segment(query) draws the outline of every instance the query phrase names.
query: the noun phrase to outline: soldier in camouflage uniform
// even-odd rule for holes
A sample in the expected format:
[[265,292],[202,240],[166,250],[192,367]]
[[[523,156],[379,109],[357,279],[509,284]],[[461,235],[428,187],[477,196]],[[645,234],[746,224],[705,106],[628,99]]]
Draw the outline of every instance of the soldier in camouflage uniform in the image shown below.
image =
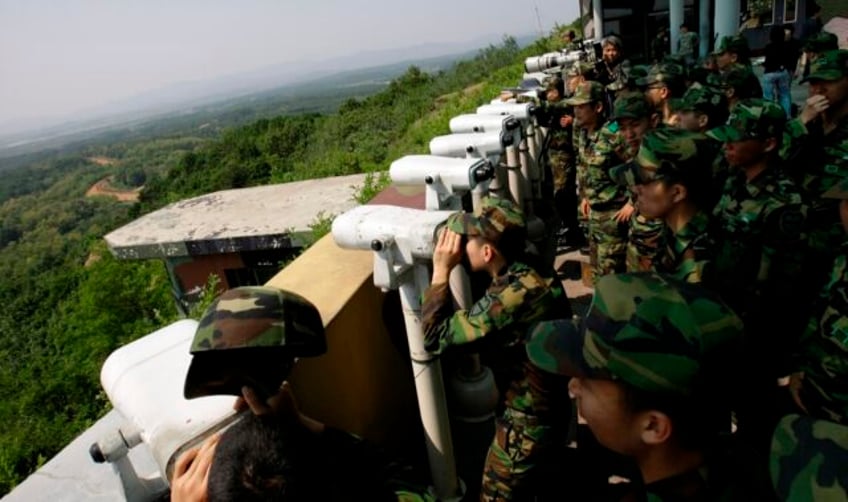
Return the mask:
[[636,185],[638,194],[637,207],[640,214],[654,222],[659,222],[663,231],[663,246],[652,263],[653,270],[670,275],[682,281],[694,283],[701,282],[705,266],[713,260],[715,246],[708,233],[710,217],[707,209],[710,199],[709,184],[711,176],[711,167],[704,152],[712,152],[709,138],[698,133],[669,128],[661,128],[648,133],[643,140],[637,156],[633,161],[615,169],[614,175],[622,182]]
[[728,105],[728,110],[732,110],[736,103],[744,99],[751,98],[763,98],[761,86],[757,77],[750,66],[734,63],[729,66],[713,82],[724,91]]
[[709,129],[717,127],[725,122],[728,114],[728,108],[726,96],[717,90],[707,86],[696,83],[687,90],[674,108],[677,116],[677,126],[688,131],[704,133]]
[[625,271],[626,249],[629,220],[634,210],[625,187],[619,186],[609,175],[610,169],[627,159],[627,146],[615,122],[604,123],[604,87],[596,82],[587,82],[579,86],[574,96],[565,102],[575,108],[575,125],[578,129],[575,135],[575,149],[578,155],[577,176],[581,200],[580,212],[588,221],[589,230],[590,258],[593,270],[593,281],[604,275]]
[[[422,308],[422,322],[427,350],[437,355],[451,346],[477,342],[494,344],[503,355],[507,366],[493,368],[507,374],[509,388],[506,392],[505,409],[496,424],[496,434],[487,454],[481,490],[481,501],[521,499],[532,487],[527,483],[534,469],[548,454],[570,413],[567,396],[558,377],[544,373],[527,361],[523,345],[528,327],[534,322],[571,315],[571,308],[558,280],[545,278],[519,260],[524,241],[525,225],[522,211],[510,200],[491,198],[484,199],[480,215],[458,214],[451,216],[440,235],[433,259],[434,266],[432,284],[425,293]],[[454,311],[448,288],[448,274],[459,263],[464,253],[473,271],[486,271],[493,279],[484,296],[468,310]],[[464,251],[461,243],[466,240]]]
[[848,230],[848,179],[845,179],[822,196],[826,199],[837,200],[840,204],[838,210],[843,227],[843,241],[832,268],[828,282],[821,292],[806,330],[799,344],[794,362],[794,370],[790,382],[790,392],[800,410],[817,418],[848,425],[848,351],[848,257],[846,253],[848,242],[844,233]]
[[848,471],[845,467],[848,463],[848,427],[825,421],[797,415],[789,415],[781,419],[773,435],[770,463],[771,478],[775,492],[782,501],[793,502],[826,501],[848,500]]
[[844,238],[835,200],[821,198],[823,193],[848,177],[848,50],[838,50],[825,53],[811,65],[811,71],[808,77],[810,95],[800,116],[790,122],[784,140],[790,146],[781,153],[787,160],[784,166],[810,200],[809,246],[812,252],[811,265],[818,269],[810,271],[811,282],[806,294],[815,295],[826,281],[827,268],[834,258]]
[[801,60],[801,64],[799,64],[796,72],[796,76],[801,77],[806,77],[809,73],[810,67],[813,62],[820,57],[823,53],[839,49],[837,36],[826,31],[822,31],[817,34],[807,39],[803,46],[803,54]]
[[648,101],[661,116],[662,123],[669,126],[674,126],[676,119],[671,107],[671,99],[680,97],[685,92],[685,70],[681,65],[669,62],[662,62],[650,68],[646,77],[639,80],[638,84],[643,88]]
[[723,193],[714,210],[713,238],[719,245],[712,273],[703,280],[718,290],[745,322],[748,357],[763,362],[757,367],[748,367],[740,385],[739,406],[737,413],[740,433],[749,435],[753,446],[765,449],[769,439],[764,435],[774,426],[779,399],[775,381],[789,372],[789,350],[806,319],[796,304],[795,288],[801,281],[806,248],[804,230],[806,209],[798,189],[781,168],[778,153],[786,118],[781,106],[759,99],[748,99],[737,104],[725,125],[709,131],[708,135],[724,143],[725,155],[730,167],[736,170],[727,180]]
[[[625,157],[626,161],[632,159],[638,151],[645,134],[656,126],[658,118],[642,93],[637,91],[618,98],[615,103],[612,120],[616,121],[621,135],[627,146]],[[661,220],[650,220],[641,215],[637,209],[631,216],[629,223],[628,241],[626,251],[626,268],[628,272],[648,271],[652,269],[654,259],[662,246],[663,224]],[[635,193],[631,193],[631,203],[635,202]],[[627,187],[632,191],[636,188],[631,184]]]
[[563,103],[564,93],[564,81],[558,77],[553,77],[548,82],[546,92],[546,100],[542,101],[536,115],[538,122],[548,130],[540,157],[542,161],[547,163],[547,168],[550,173],[553,185],[553,197],[556,210],[561,221],[562,229],[558,234],[571,244],[579,244],[582,239],[577,219],[576,168],[576,157],[573,144],[573,111]]
[[[721,434],[730,416],[726,387],[735,378],[730,362],[738,351],[743,337],[741,320],[715,294],[695,284],[689,284],[653,273],[610,275],[599,280],[586,319],[562,320],[539,323],[531,332],[526,348],[530,361],[546,371],[572,377],[568,386],[576,401],[577,410],[599,442],[611,450],[633,458],[642,474],[642,482],[630,482],[628,495],[614,500],[764,500],[770,490],[765,463],[745,462],[732,447],[732,439]],[[599,495],[592,500],[610,500]]]
[[281,385],[295,357],[320,355],[326,351],[324,327],[317,309],[301,296],[271,287],[254,286],[235,288],[224,292],[207,308],[200,320],[191,348],[193,356],[185,383],[185,394],[188,398],[219,394],[235,394],[243,397],[236,404],[237,411],[249,407],[252,411],[223,433],[210,436],[203,444],[182,454],[175,464],[171,500],[178,502],[209,500],[396,500],[406,502],[431,502],[436,499],[427,491],[426,479],[420,479],[411,467],[388,459],[374,446],[353,435],[327,426],[301,413],[288,384]]
[[582,61],[577,61],[564,71],[566,96],[569,97],[573,95],[579,85],[584,82],[595,79],[595,67],[590,63]]
[[750,66],[750,49],[746,38],[740,35],[722,37],[718,47],[713,53],[716,59],[716,63],[719,71],[722,72],[726,71],[732,64],[736,63]]

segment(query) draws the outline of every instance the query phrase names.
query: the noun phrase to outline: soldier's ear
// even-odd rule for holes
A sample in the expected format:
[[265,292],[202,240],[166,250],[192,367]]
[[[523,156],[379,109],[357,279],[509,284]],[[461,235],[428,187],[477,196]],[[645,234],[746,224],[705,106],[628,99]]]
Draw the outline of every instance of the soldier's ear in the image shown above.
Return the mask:
[[709,116],[703,113],[698,115],[698,122],[699,128],[703,130],[704,129],[706,128],[709,122]]
[[766,153],[770,153],[776,150],[777,148],[777,139],[773,137],[769,137],[771,138],[767,138],[764,142],[764,152]]
[[643,443],[650,445],[658,445],[668,441],[671,437],[673,428],[673,424],[669,416],[662,412],[657,410],[650,410],[640,414],[638,418]]
[[678,183],[673,185],[672,186],[672,201],[676,204],[681,202],[686,199],[688,195],[688,191],[684,185]]

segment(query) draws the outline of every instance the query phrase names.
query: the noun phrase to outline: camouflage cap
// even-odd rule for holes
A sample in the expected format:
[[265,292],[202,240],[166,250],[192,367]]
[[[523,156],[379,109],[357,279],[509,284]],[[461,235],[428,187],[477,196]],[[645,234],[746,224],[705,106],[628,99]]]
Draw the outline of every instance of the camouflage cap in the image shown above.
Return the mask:
[[712,54],[718,55],[726,52],[730,52],[742,55],[743,56],[747,56],[749,52],[749,45],[747,39],[741,35],[737,35],[733,36],[723,36],[716,50]]
[[320,355],[327,351],[323,322],[317,309],[305,299],[293,293],[266,286],[250,286],[231,289],[218,296],[206,310],[201,318],[191,346],[192,359],[185,382],[184,395],[189,398],[215,394],[227,394],[240,395],[242,385],[249,385],[261,392],[274,392],[286,376],[295,357]]
[[469,236],[480,236],[493,243],[497,243],[505,232],[512,230],[525,230],[525,219],[522,211],[515,203],[508,199],[497,197],[487,197],[482,201],[479,215],[464,213],[457,213],[450,216],[447,221],[447,228],[457,233]]
[[668,82],[679,83],[685,79],[685,69],[680,65],[676,63],[666,61],[651,66],[646,76],[637,80],[637,86],[645,87],[661,83],[670,83]]
[[686,91],[680,100],[676,109],[680,111],[696,111],[709,114],[717,109],[722,109],[727,110],[727,101],[725,95],[713,88],[699,84],[695,84]]
[[574,106],[596,102],[603,101],[605,94],[604,86],[595,81],[587,81],[579,84],[575,90],[573,96],[565,101],[566,105]]
[[647,101],[643,92],[636,91],[624,93],[615,100],[613,107],[613,113],[611,119],[616,120],[624,118],[646,118],[652,116],[653,109]]
[[808,52],[820,53],[839,49],[838,38],[835,34],[826,31],[822,31],[817,34],[810,37],[804,44],[803,49]]
[[751,98],[742,100],[735,105],[728,118],[726,124],[708,131],[707,135],[723,143],[741,141],[749,139],[765,139],[770,137],[781,138],[787,119],[784,110],[775,103],[761,99]]
[[848,75],[848,50],[833,50],[821,54],[811,65],[809,75],[801,81],[801,83],[812,80],[820,80],[831,81],[838,80]]
[[823,198],[843,200],[848,200],[848,179],[844,179],[833,186],[822,194]]
[[709,377],[726,370],[726,363],[738,350],[742,334],[742,322],[715,294],[696,284],[687,283],[654,273],[629,273],[604,276],[598,281],[589,311],[584,320],[558,320],[538,323],[532,328],[526,347],[529,359],[538,367],[551,373],[587,378],[616,380],[648,392],[687,396],[698,395],[720,383]]
[[710,141],[705,135],[682,129],[663,127],[649,131],[642,140],[638,153],[632,161],[611,169],[610,176],[620,184],[626,186],[647,183],[661,179],[680,181],[702,181],[707,184],[711,175],[711,165],[706,153],[713,151],[709,146]]
[[577,61],[566,69],[564,73],[567,78],[575,77],[583,75],[584,76],[590,77],[594,75],[595,67],[594,65],[588,62],[584,61]]
[[848,463],[848,427],[812,417],[793,414],[783,417],[773,433],[769,465],[772,483],[776,493],[781,500],[794,502],[828,500],[848,500],[848,472],[845,468]]
[[721,76],[720,84],[722,88],[743,89],[747,86],[751,85],[752,79],[756,82],[757,78],[750,66],[736,63],[729,66],[725,71],[720,74]]

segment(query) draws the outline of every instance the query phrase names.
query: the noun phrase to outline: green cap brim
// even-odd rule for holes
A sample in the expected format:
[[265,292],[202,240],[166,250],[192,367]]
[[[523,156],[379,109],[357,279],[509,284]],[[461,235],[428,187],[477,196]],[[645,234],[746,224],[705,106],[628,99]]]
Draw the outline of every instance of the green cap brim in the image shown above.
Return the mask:
[[821,197],[827,199],[848,200],[848,191],[844,185],[844,183],[838,183],[823,193]]
[[585,335],[585,327],[577,320],[560,319],[538,323],[532,327],[525,349],[529,359],[535,366],[549,373],[575,377],[592,377],[596,375],[587,364],[583,356],[583,350]]
[[722,125],[706,132],[706,135],[723,143],[740,141],[745,139],[744,133],[733,127],[726,125]]
[[564,101],[565,104],[571,106],[576,106],[591,103],[592,101],[593,100],[582,98],[570,98],[565,100]]

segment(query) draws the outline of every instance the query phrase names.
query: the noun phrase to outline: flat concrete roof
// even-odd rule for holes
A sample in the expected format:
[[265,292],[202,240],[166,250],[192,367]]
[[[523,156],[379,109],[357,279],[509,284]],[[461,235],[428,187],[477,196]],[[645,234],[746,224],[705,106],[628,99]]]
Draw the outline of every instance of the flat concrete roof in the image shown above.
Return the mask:
[[309,226],[322,211],[326,216],[339,214],[357,205],[353,198],[355,186],[362,186],[366,174],[334,177],[216,192],[180,201],[148,214],[107,234],[104,238],[113,254],[120,259],[140,259],[206,255],[246,251],[289,248],[303,246],[300,236],[311,232]]

